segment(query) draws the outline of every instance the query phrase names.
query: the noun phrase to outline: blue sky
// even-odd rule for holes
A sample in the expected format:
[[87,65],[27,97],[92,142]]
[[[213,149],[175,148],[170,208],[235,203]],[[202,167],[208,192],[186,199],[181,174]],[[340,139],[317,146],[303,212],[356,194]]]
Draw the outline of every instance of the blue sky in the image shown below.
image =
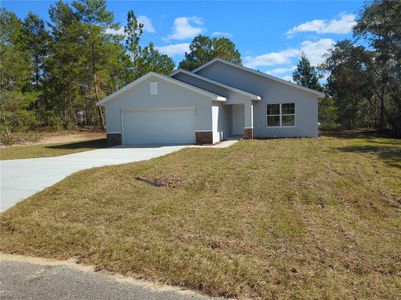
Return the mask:
[[[359,12],[363,5],[363,1],[352,0],[332,1],[326,0],[302,1],[155,1],[108,1],[108,8],[113,11],[116,21],[124,25],[126,20],[127,11],[133,9],[141,22],[145,24],[145,30],[142,43],[145,44],[152,40],[159,50],[172,56],[177,64],[181,60],[190,42],[194,36],[200,33],[212,36],[226,36],[233,40],[241,53],[244,65],[289,80],[293,69],[297,62],[301,51],[305,53],[314,65],[318,64],[324,61],[322,57],[336,41],[352,37],[351,29]],[[24,18],[30,10],[48,21],[48,10],[53,1],[3,1],[1,5],[17,14],[20,18]]]

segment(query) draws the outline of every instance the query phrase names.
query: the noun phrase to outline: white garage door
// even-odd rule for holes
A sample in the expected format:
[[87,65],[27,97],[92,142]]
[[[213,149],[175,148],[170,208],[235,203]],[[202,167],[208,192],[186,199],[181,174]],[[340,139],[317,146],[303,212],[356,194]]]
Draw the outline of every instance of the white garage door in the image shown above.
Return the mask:
[[195,108],[175,108],[173,109],[155,109],[132,111],[124,111],[122,116],[123,134],[123,144],[190,144],[195,143]]

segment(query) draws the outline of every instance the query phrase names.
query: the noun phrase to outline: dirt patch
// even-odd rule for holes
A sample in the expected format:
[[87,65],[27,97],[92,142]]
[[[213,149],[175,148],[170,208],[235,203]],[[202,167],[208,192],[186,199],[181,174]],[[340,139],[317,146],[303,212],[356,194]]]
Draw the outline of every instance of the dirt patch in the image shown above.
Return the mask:
[[65,133],[54,133],[48,132],[50,133],[38,133],[37,136],[28,136],[30,137],[20,136],[14,137],[13,145],[2,145],[0,142],[0,148],[3,148],[19,146],[28,146],[44,144],[60,143],[64,143],[81,141],[85,140],[105,138],[105,132],[87,132]]

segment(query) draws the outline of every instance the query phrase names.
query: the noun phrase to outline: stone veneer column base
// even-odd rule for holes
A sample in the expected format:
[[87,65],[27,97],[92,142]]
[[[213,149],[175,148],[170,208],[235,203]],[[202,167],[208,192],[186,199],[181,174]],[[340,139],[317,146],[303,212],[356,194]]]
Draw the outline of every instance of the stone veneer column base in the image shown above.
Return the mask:
[[197,131],[196,133],[195,131],[196,139],[196,144],[198,145],[209,144],[213,144],[213,132],[211,131]]
[[121,145],[122,143],[121,134],[119,133],[107,133],[107,144],[108,146],[112,146]]
[[244,128],[244,132],[243,139],[253,139],[254,137],[253,132],[253,128]]

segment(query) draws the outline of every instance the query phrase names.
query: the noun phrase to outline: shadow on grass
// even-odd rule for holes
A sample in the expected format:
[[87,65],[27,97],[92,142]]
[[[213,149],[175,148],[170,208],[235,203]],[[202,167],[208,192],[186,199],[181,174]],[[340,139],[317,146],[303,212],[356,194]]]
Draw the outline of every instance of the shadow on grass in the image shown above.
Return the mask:
[[100,139],[90,140],[85,141],[75,142],[66,144],[58,145],[52,145],[46,146],[46,148],[53,149],[95,149],[107,147],[107,140],[104,138]]
[[401,147],[381,146],[348,146],[344,147],[336,148],[337,151],[352,153],[361,153],[374,154],[381,159],[386,163],[397,168],[401,168]]
[[366,129],[364,130],[320,130],[320,135],[322,136],[333,137],[350,139],[361,138],[376,138],[380,137],[387,138],[396,138],[396,137],[392,131],[388,130],[370,130]]

